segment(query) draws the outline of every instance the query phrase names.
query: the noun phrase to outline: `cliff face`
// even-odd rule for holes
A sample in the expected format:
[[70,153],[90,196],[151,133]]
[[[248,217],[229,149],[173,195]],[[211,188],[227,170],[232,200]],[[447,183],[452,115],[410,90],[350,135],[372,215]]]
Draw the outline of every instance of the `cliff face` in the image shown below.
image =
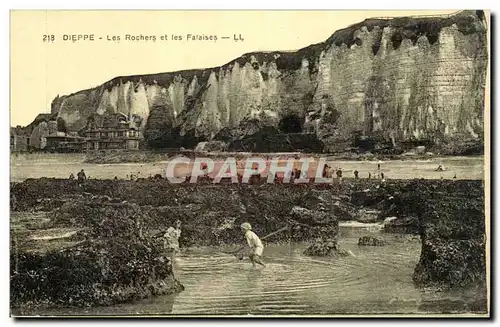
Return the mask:
[[144,131],[147,139],[154,140],[165,134],[179,135],[181,142],[184,135],[190,135],[200,139],[211,139],[223,128],[236,128],[243,122],[254,119],[277,128],[283,119],[296,118],[302,130],[314,133],[322,140],[348,139],[355,132],[371,135],[377,133],[399,141],[434,138],[479,138],[483,132],[484,91],[488,59],[487,30],[483,11],[463,11],[451,16],[398,18],[392,19],[370,19],[336,32],[323,43],[313,45],[294,52],[271,52],[246,54],[221,67],[138,76],[118,77],[95,88],[56,98],[52,105],[52,111],[65,121],[69,131],[77,131],[85,127],[89,117],[104,117],[117,113],[125,114]]

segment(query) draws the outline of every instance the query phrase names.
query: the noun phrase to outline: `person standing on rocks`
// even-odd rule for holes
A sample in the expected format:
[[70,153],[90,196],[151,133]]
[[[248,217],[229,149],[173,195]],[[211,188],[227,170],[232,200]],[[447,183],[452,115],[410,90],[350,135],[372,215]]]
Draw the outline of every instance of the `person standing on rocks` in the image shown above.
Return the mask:
[[359,178],[359,173],[356,169],[354,172],[354,176],[356,180],[357,179]]
[[77,174],[77,178],[79,186],[82,186],[85,181],[87,178],[83,169]]
[[170,259],[172,267],[172,273],[174,273],[174,265],[175,255],[179,253],[180,249],[179,243],[179,239],[181,235],[181,221],[177,220],[174,226],[168,228],[163,237],[164,239],[164,249],[166,254]]

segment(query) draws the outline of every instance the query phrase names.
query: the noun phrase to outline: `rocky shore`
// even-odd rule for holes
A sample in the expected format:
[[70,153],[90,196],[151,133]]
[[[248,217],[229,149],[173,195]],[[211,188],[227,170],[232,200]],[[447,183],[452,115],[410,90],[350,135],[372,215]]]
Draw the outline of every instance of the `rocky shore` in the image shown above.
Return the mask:
[[379,222],[384,230],[420,234],[422,241],[422,254],[413,276],[418,286],[437,285],[453,287],[485,281],[484,188],[482,181],[419,180],[391,180],[382,185],[376,180],[346,180],[341,183],[308,185],[268,184],[249,185],[235,184],[171,184],[164,180],[88,180],[82,188],[75,181],[43,178],[11,184],[11,194],[15,197],[11,213],[11,305],[105,305],[182,290],[180,283],[173,278],[168,260],[162,255],[161,243],[156,236],[180,218],[183,224],[180,247],[239,244],[244,241],[238,226],[246,220],[252,224],[257,234],[264,236],[285,227],[285,231],[266,238],[266,243],[295,242],[310,242],[307,255],[343,255],[337,244],[338,222],[350,220]]

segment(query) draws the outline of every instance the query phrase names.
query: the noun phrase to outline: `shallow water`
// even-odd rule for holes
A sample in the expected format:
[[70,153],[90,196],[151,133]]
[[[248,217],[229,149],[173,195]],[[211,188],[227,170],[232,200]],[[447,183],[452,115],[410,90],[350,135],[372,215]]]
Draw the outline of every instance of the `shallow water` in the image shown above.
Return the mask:
[[[126,179],[127,175],[140,173],[139,177],[147,178],[151,175],[160,174],[164,176],[168,162],[127,163],[113,164],[93,164],[83,163],[84,158],[83,154],[20,154],[16,156],[12,154],[10,160],[11,166],[11,181],[21,181],[27,178],[51,177],[58,178],[68,178],[71,173],[75,174],[83,168],[90,178],[101,179],[110,179],[116,176],[120,179]],[[370,172],[374,178],[378,162],[387,179],[412,179],[416,178],[437,179],[452,179],[456,173],[457,179],[484,179],[484,156],[472,156],[470,157],[453,157],[421,159],[412,159],[383,161],[358,161],[328,160],[328,164],[334,168],[341,167],[344,172],[343,177],[352,178],[354,170],[358,170],[360,178],[367,178]],[[442,172],[434,171],[440,164],[447,169]]]
[[[60,309],[26,314],[59,315],[128,315],[132,314],[151,315],[163,314],[194,315],[310,315],[355,314],[466,313],[477,308],[479,302],[484,305],[485,293],[476,289],[459,290],[452,292],[439,292],[435,290],[417,290],[412,281],[412,274],[420,253],[420,239],[411,236],[390,234],[381,234],[377,224],[367,224],[367,228],[354,227],[344,224],[341,228],[341,247],[350,250],[354,256],[339,258],[314,258],[301,255],[306,244],[267,245],[264,252],[265,268],[253,268],[248,260],[239,261],[233,256],[223,253],[228,248],[205,248],[185,250],[176,262],[176,277],[185,285],[185,290],[177,295],[162,296],[127,304],[89,309]],[[357,247],[357,239],[364,235],[378,235],[388,241],[389,245],[381,247]]]

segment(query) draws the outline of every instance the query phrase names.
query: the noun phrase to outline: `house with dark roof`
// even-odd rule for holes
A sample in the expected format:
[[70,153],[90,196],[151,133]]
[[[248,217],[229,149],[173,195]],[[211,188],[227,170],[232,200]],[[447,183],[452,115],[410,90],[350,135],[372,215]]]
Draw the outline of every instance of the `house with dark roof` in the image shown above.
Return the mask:
[[112,128],[93,128],[85,131],[85,136],[86,144],[85,151],[111,150],[119,149],[128,150],[139,150],[139,143],[141,139],[141,134],[137,129],[131,128],[124,124],[124,126]]
[[85,138],[80,136],[76,135],[67,134],[63,132],[57,132],[57,133],[46,136],[46,142],[45,151],[52,152],[66,153],[83,152],[85,144]]

